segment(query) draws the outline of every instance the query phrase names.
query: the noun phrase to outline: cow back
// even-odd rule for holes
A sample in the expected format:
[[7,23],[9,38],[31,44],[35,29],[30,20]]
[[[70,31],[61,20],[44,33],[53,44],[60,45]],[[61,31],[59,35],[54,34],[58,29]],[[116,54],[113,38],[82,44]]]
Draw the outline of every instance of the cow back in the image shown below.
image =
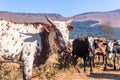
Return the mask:
[[79,57],[83,57],[87,55],[88,55],[88,43],[87,39],[78,39],[80,38],[76,39],[73,41],[73,53],[72,51],[73,55],[77,55]]
[[27,56],[31,56],[32,59],[34,57],[31,55],[35,55],[36,49],[37,48],[38,48],[40,52],[42,50],[41,39],[40,34],[42,31],[42,25],[37,23],[31,24],[33,23],[16,23],[4,20],[0,20],[0,32],[1,30],[0,35],[0,61],[14,61],[25,60]]

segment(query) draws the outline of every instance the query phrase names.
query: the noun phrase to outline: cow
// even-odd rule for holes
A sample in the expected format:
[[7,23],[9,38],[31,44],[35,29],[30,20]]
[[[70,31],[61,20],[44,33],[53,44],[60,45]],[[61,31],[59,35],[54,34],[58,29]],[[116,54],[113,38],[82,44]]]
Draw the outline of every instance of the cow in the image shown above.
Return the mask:
[[88,58],[90,61],[90,75],[92,72],[93,61],[94,55],[95,46],[94,42],[96,38],[92,36],[88,37],[78,38],[73,41],[73,47],[72,45],[73,49],[72,53],[74,57],[76,54],[76,58],[80,57],[83,58],[84,62],[84,72],[86,72],[86,67]]
[[[107,62],[108,64],[108,59],[109,59],[113,58],[114,68],[115,71],[116,69],[116,58],[119,60],[120,56],[120,46],[119,42],[120,44],[119,40],[108,40],[106,46],[107,44],[106,50],[107,56],[106,54],[105,63],[104,70],[106,70]],[[118,62],[119,62],[119,61],[118,61]]]
[[[45,16],[47,21],[52,25],[44,24],[46,23],[34,22],[36,23],[24,22],[19,23],[17,22],[9,21],[1,19],[0,22],[0,62],[17,62],[15,63],[21,62],[23,66],[23,79],[26,80],[31,80],[32,76],[32,70],[33,66],[38,67],[42,64],[44,64],[46,60],[47,60],[50,55],[51,51],[51,46],[55,45],[58,47],[56,48],[58,51],[62,51],[66,52],[69,39],[69,33],[73,28],[74,27],[70,26],[70,22],[74,19],[71,19],[65,22],[66,21],[54,21],[48,17],[46,16]],[[53,44],[51,43],[52,39],[54,43]]]
[[106,55],[106,45],[103,44],[106,44],[106,40],[104,39],[98,38],[100,39],[96,39],[95,41],[96,47],[94,54],[95,55],[93,56],[98,55],[98,60],[100,63],[101,54],[102,56],[102,64],[104,64],[104,58]]

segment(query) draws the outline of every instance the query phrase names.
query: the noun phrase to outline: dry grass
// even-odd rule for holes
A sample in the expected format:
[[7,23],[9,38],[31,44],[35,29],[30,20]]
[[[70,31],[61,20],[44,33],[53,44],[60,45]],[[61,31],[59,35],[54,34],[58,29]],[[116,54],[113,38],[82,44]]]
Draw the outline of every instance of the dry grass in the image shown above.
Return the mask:
[[[33,76],[31,77],[36,78],[36,77],[40,80],[50,80],[55,78],[53,77],[55,77],[57,73],[62,72],[68,71],[68,70],[73,73],[75,71],[73,65],[72,67],[71,56],[64,54],[58,56],[57,54],[53,54],[47,61],[45,65],[43,65],[39,68],[34,68],[33,71]],[[15,63],[2,63],[0,69],[0,80],[22,80],[22,71],[19,64]]]
[[[89,67],[87,67],[87,71],[85,74],[83,71],[83,61],[80,59],[78,59],[78,62],[76,66],[74,66],[73,62],[75,59],[70,56],[71,55],[65,54],[59,55],[59,56],[55,54],[53,54],[48,60],[45,65],[43,65],[39,68],[34,68],[33,71],[32,80],[77,80],[75,79],[80,80],[78,79],[85,80],[110,80],[111,77],[113,79],[111,80],[117,79],[115,80],[119,80],[120,77],[119,77],[120,72],[118,71],[113,71],[113,67],[109,67],[108,65],[108,70],[107,72],[103,71],[103,65],[97,64],[96,65],[96,66],[93,71],[94,73],[91,77],[89,74]],[[21,66],[15,63],[4,63],[1,65],[0,72],[0,80],[23,80],[22,77],[22,73],[20,67]],[[117,77],[114,77],[115,76]]]
[[20,77],[22,77],[19,65],[16,63],[3,63],[1,64],[0,73],[0,80],[22,80],[22,78]]

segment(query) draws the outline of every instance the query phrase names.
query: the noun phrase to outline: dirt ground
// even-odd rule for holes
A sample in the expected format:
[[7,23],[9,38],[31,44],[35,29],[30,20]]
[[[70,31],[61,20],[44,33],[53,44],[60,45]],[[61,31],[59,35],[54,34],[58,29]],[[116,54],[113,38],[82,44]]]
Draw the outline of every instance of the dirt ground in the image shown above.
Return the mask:
[[[107,65],[107,71],[103,71],[104,65],[103,65],[100,63],[96,63],[95,67],[93,69],[93,73],[91,76],[89,72],[90,70],[89,66],[87,66],[86,74],[84,71],[83,73],[83,64],[81,60],[79,61],[82,63],[78,63],[78,66],[71,66],[68,68],[63,69],[65,68],[58,69],[58,68],[51,67],[51,70],[49,69],[50,67],[47,67],[46,70],[40,71],[42,70],[38,69],[40,70],[36,69],[37,70],[33,69],[33,71],[32,80],[120,80],[120,70],[118,66],[117,64],[117,69],[115,72],[113,69],[113,65]],[[22,80],[22,76],[18,64],[17,67],[15,63],[14,66],[11,62],[11,65],[10,63],[6,64],[6,66],[5,67],[3,63],[1,70],[0,71],[0,80]],[[63,60],[63,57],[62,56],[62,61],[59,63],[63,64],[58,66],[61,66],[62,67],[66,65],[68,66],[69,64],[69,62],[68,62],[66,63],[67,60],[69,61],[69,59],[66,60],[65,59],[65,64],[64,64],[60,63],[64,61]]]
[[[87,67],[87,69],[86,73],[83,72],[83,68],[80,69],[79,67],[78,71],[74,71],[70,70],[66,71],[68,70],[64,71],[61,71],[57,72],[53,78],[47,79],[45,80],[120,80],[120,69],[119,71],[118,67],[116,71],[113,70],[113,66],[107,66],[107,71],[103,71],[103,67],[104,69],[103,65],[98,65],[93,69],[93,73],[91,76],[89,73],[89,67]],[[36,77],[32,79],[35,80],[43,80],[45,79],[40,79]]]
[[[119,70],[115,71],[112,70],[114,69],[110,69],[107,71],[103,71],[103,68],[101,67],[99,68],[94,68],[93,74],[91,75],[89,75],[89,73],[79,72],[81,73],[66,73],[68,72],[62,73],[58,73],[55,78],[54,80],[120,80],[120,71]],[[89,72],[89,70],[87,67],[87,71]]]

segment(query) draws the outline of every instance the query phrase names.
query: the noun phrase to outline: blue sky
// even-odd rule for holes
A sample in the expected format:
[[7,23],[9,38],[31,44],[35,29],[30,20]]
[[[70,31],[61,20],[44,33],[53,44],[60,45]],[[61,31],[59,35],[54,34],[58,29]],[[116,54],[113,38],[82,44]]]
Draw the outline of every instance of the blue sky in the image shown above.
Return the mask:
[[4,11],[17,12],[32,13],[58,13],[65,17],[69,17],[74,15],[83,13],[88,12],[93,12],[100,11],[104,12],[105,11],[109,11],[117,9],[120,9],[120,0],[0,0],[0,11]]

